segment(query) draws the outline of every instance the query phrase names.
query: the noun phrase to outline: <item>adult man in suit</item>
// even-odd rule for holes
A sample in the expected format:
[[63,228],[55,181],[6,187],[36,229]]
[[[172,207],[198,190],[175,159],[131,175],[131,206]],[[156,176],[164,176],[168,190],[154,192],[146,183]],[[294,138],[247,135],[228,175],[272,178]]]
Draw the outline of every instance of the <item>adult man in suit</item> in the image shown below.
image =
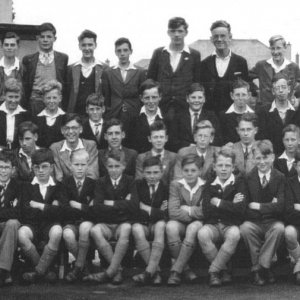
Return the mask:
[[270,38],[269,42],[271,54],[272,57],[270,59],[264,60],[257,62],[255,66],[251,69],[249,73],[250,79],[259,79],[259,91],[260,89],[259,102],[263,104],[270,106],[273,100],[272,83],[273,78],[275,74],[279,73],[283,73],[288,77],[291,88],[289,95],[289,100],[293,95],[293,93],[296,86],[300,81],[300,73],[299,66],[295,63],[288,60],[285,56],[287,45],[285,39],[280,35],[275,35]]
[[200,72],[200,82],[204,85],[207,99],[206,108],[212,110],[216,113],[229,108],[232,103],[230,92],[231,83],[238,78],[242,78],[243,80],[248,81],[248,70],[247,61],[242,57],[232,52],[230,48],[230,44],[232,36],[230,24],[222,20],[218,20],[213,23],[210,28],[211,34],[211,40],[215,47],[215,50],[212,54],[202,61]]
[[180,17],[174,17],[168,21],[168,34],[171,40],[170,44],[164,47],[161,47],[155,50],[151,59],[148,70],[147,77],[159,82],[162,90],[162,100],[160,104],[163,113],[168,115],[170,119],[174,118],[175,113],[180,113],[182,109],[187,106],[185,100],[187,90],[193,82],[200,82],[200,64],[201,58],[199,52],[187,46],[184,40],[188,33],[188,25],[184,19]]
[[68,55],[53,50],[53,45],[56,39],[56,30],[52,23],[43,23],[39,28],[39,34],[37,37],[39,48],[39,52],[25,56],[23,60],[24,71],[23,76],[23,81],[25,96],[24,107],[30,110],[34,117],[44,109],[43,98],[41,88],[50,80],[55,79],[61,83],[63,87],[62,92],[64,96],[66,92],[66,83],[68,59]]
[[212,179],[213,169],[213,162],[214,154],[218,149],[218,147],[212,146],[210,145],[214,139],[214,135],[215,131],[212,125],[207,119],[198,123],[194,132],[195,145],[194,145],[180,149],[178,153],[176,163],[174,169],[174,180],[182,179],[182,175],[181,164],[183,157],[189,154],[194,154],[198,155],[201,159],[202,168],[201,171],[201,178],[205,180]]
[[140,86],[145,79],[145,71],[134,66],[130,61],[130,57],[132,53],[132,46],[130,41],[126,38],[119,38],[115,43],[115,53],[118,58],[118,65],[112,67],[106,70],[103,74],[103,92],[105,99],[105,104],[107,111],[107,118],[117,118],[121,120],[124,127],[125,133],[128,133],[128,127],[131,118],[137,116],[140,110],[141,104],[139,96],[139,90]]
[[79,48],[82,53],[81,59],[68,67],[68,98],[63,101],[63,108],[70,113],[77,113],[81,115],[85,115],[86,100],[89,95],[93,93],[102,94],[101,81],[102,74],[107,66],[94,57],[94,52],[97,47],[97,34],[89,30],[85,30],[78,36]]
[[50,147],[51,151],[53,152],[55,164],[54,167],[55,176],[56,180],[60,182],[66,177],[71,175],[71,165],[70,156],[73,151],[79,149],[85,149],[89,154],[89,158],[87,176],[93,179],[98,179],[99,175],[98,170],[98,154],[97,147],[95,141],[80,139],[79,137],[82,132],[82,122],[80,116],[76,114],[67,114],[62,125],[61,129],[65,139],[57,143],[53,143]]

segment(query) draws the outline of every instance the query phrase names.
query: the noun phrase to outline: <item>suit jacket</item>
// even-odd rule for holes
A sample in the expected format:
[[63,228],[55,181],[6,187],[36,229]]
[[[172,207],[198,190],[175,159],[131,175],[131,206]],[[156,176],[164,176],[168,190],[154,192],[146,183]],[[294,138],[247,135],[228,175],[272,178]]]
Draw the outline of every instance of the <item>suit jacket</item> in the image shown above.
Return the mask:
[[98,141],[90,125],[89,120],[90,119],[85,119],[82,126],[83,129],[81,134],[81,138],[88,140],[92,140],[96,142],[98,150],[99,149],[103,149],[107,147],[107,143],[105,139],[104,140],[104,136],[103,123],[102,125],[102,129],[100,134],[100,138]]
[[[191,121],[191,117],[190,113],[188,109],[186,109],[176,115],[173,122],[170,122],[169,129],[169,147],[172,151],[177,152],[183,147],[187,147],[194,143],[194,136],[192,130]],[[201,113],[198,119],[199,122],[203,120],[209,120],[212,124],[215,129],[215,136],[213,144],[219,146],[223,145],[220,129],[219,121],[217,117],[214,112],[206,110],[207,109],[202,109]]]
[[16,148],[13,152],[15,163],[16,171],[15,169],[14,178],[21,181],[31,182],[32,181],[34,177],[34,173],[32,169],[32,168],[29,167],[26,157],[21,153],[19,152],[20,150],[20,148]]
[[[122,151],[124,152],[125,158],[126,167],[123,173],[131,176],[134,176],[135,174],[136,165],[137,153],[135,150],[127,148],[122,146]],[[99,173],[101,177],[104,176],[108,174],[107,170],[105,166],[105,159],[106,155],[109,150],[108,148],[104,149],[100,149],[99,152]]]
[[[212,185],[212,181],[206,183],[202,195],[202,204],[205,223],[210,224],[216,224],[220,222],[226,225],[239,225],[243,222],[244,218],[244,214],[246,209],[248,195],[244,178],[241,176],[237,176],[234,183],[227,186],[223,191],[220,185]],[[240,193],[244,195],[244,199],[242,201],[235,203],[233,201],[236,194]],[[214,197],[221,199],[220,203],[221,204],[217,207],[211,204],[210,200]]]
[[223,77],[221,79],[219,76],[216,67],[216,62],[215,64],[216,57],[215,55],[211,55],[204,59],[201,64],[200,73],[200,82],[204,85],[205,89],[206,100],[205,107],[210,110],[217,112],[228,109],[232,103],[232,100],[230,96],[231,86],[233,81],[239,77],[246,81],[249,81],[248,74],[248,68],[246,59],[232,52],[228,67]]
[[[255,210],[248,207],[246,211],[245,219],[254,222],[261,222],[266,223],[281,220],[284,218],[284,204],[286,183],[285,176],[276,169],[272,168],[271,173],[270,180],[266,187],[262,188],[259,177],[258,173],[258,169],[256,167],[246,176],[246,181],[248,192],[249,198],[249,202],[256,202],[260,203],[260,210]],[[277,203],[272,203],[273,198],[277,198]]]
[[5,190],[3,203],[0,208],[0,222],[5,222],[9,220],[10,219],[16,219],[20,220],[21,215],[20,214],[21,201],[21,197],[23,189],[23,183],[18,181],[14,179],[11,179]]
[[[62,182],[62,196],[63,216],[64,224],[79,224],[84,221],[88,219],[88,208],[94,197],[95,184],[95,180],[88,177],[86,177],[83,183],[80,193],[78,191],[74,177],[72,176],[65,178]],[[70,206],[68,202],[73,200],[82,204],[82,208],[83,209],[79,210]]]
[[[135,220],[138,210],[138,203],[132,200],[131,194],[132,192],[133,177],[123,174],[121,178],[117,187],[115,188],[112,184],[110,177],[106,175],[100,178],[96,183],[95,190],[95,194],[94,205],[91,207],[89,207],[89,215],[91,220],[98,223],[101,222],[113,224],[117,224],[125,222]],[[106,200],[110,200],[114,201],[113,206],[109,206],[103,203]]]
[[[208,180],[213,178],[214,177],[213,164],[213,159],[214,153],[220,148],[213,146],[209,146],[207,150],[207,151],[203,167],[201,173],[201,178],[205,180]],[[198,154],[197,149],[195,145],[191,146],[180,149],[177,156],[177,160],[174,169],[174,179],[177,180],[182,178],[181,163],[183,157],[189,154]]]
[[[273,78],[276,73],[270,64],[265,60],[257,62],[255,66],[249,71],[249,75],[251,80],[255,79],[259,79],[260,99],[258,100],[264,104],[270,104],[274,100],[274,96],[272,92],[272,82]],[[293,90],[297,82],[300,82],[300,72],[299,68],[297,64],[292,62],[285,67],[281,72],[285,74],[289,79],[292,90],[291,95],[293,94]]]
[[132,201],[139,203],[142,203],[152,208],[151,209],[150,215],[145,211],[140,208],[137,217],[137,221],[143,224],[156,223],[157,221],[167,219],[167,210],[164,211],[160,209],[161,205],[162,205],[163,201],[168,200],[169,196],[169,185],[167,185],[162,181],[160,181],[152,199],[151,200],[149,186],[145,179],[136,179],[132,191]]
[[[22,62],[24,67],[23,80],[23,86],[25,94],[25,98],[24,107],[29,108],[29,102],[32,91],[37,65],[39,58],[39,52],[34,53],[23,57],[23,61]],[[55,79],[61,83],[63,87],[62,94],[63,92],[63,102],[66,95],[67,68],[68,62],[68,56],[65,54],[54,50],[54,61],[56,73],[56,77]]]
[[[196,220],[203,220],[203,215],[201,199],[202,199],[203,186],[200,186],[197,191],[193,195],[191,200],[189,190],[186,190],[182,183],[175,180],[171,182],[169,196],[168,207],[168,211],[170,220],[176,220],[180,222],[188,224]],[[182,205],[186,205],[191,207],[191,212],[190,214],[186,211],[181,208]]]
[[[67,76],[67,81],[68,89],[67,87],[68,93],[67,91],[68,96],[65,100],[62,105],[65,110],[69,113],[74,112],[75,106],[76,108],[76,103],[79,90],[80,82],[81,69],[81,65],[79,64],[77,65],[73,64],[68,67]],[[101,87],[102,81],[101,77],[103,72],[107,67],[105,64],[96,64],[95,67],[95,93],[102,93],[102,89]]]
[[173,72],[170,62],[170,55],[168,51],[164,50],[164,47],[160,47],[154,51],[148,68],[147,77],[159,82],[162,90],[162,99],[160,103],[160,107],[165,114],[170,107],[174,107],[179,113],[182,108],[187,107],[186,100],[186,93],[191,84],[195,82],[200,82],[200,66],[201,58],[199,52],[191,48],[189,48],[190,53],[183,51],[177,69]]
[[[70,154],[67,150],[65,151],[60,151],[65,141],[65,140],[55,143],[50,146],[50,150],[53,152],[55,164],[54,168],[55,172],[55,177],[57,181],[62,181],[65,176],[71,176],[71,169]],[[99,178],[98,167],[98,153],[96,145],[94,141],[82,139],[82,141],[84,148],[89,154],[88,170],[86,176],[95,179]]]
[[[163,173],[162,180],[164,184],[169,185],[169,184],[173,178],[174,168],[176,162],[177,154],[166,150],[165,149],[163,159],[162,157]],[[140,154],[137,156],[135,178],[138,179],[142,179],[143,177],[143,163],[147,158],[152,157],[152,152],[150,149],[150,151]]]
[[296,176],[297,174],[297,172],[293,165],[290,170],[289,170],[287,166],[287,162],[286,159],[280,158],[276,158],[274,162],[274,168],[275,168],[279,171],[284,174],[286,178]]
[[[19,143],[17,133],[18,127],[22,122],[30,120],[30,114],[26,111],[25,111],[15,115],[15,121],[14,136],[13,140],[11,144],[11,148],[14,149],[18,147]],[[7,143],[7,139],[6,130],[7,132],[6,114],[4,111],[0,111],[0,145],[6,147],[10,146]]]
[[300,185],[298,177],[298,174],[296,175],[287,179],[287,183],[285,199],[285,219],[286,225],[293,225],[299,227],[300,225],[300,211],[299,211],[294,208],[294,204],[300,204]]
[[139,94],[139,88],[141,84],[145,79],[145,70],[137,68],[128,70],[127,75],[125,81],[123,81],[120,70],[119,68],[108,68],[103,72],[102,81],[103,94],[105,98],[105,106],[107,110],[106,114],[108,118],[120,118],[120,114],[122,111],[122,109],[125,105],[127,110],[130,115],[138,115],[141,105]]

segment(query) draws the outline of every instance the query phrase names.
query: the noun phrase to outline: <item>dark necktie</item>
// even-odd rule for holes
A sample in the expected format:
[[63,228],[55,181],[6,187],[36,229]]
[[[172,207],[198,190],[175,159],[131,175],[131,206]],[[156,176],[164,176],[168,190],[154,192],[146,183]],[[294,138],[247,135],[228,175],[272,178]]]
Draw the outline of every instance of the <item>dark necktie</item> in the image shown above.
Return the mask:
[[83,182],[79,181],[78,180],[77,185],[78,194],[80,194],[80,193],[82,189],[82,183]]
[[1,207],[4,207],[4,202],[5,194],[4,196],[6,188],[6,187],[5,183],[2,187],[1,191],[0,192],[0,203]]
[[193,129],[192,127],[193,134],[197,126],[198,120],[198,115],[200,115],[196,112],[194,113],[193,124]]
[[96,123],[95,126],[95,136],[97,141],[99,142],[100,138],[100,133],[99,126],[101,126],[101,123]]
[[117,187],[118,186],[116,181],[114,181],[113,186],[115,190]]
[[200,160],[200,164],[201,168],[203,168],[205,160],[203,155],[201,155],[199,156]]
[[244,153],[244,160],[246,161],[248,159],[249,153],[247,145]]
[[150,185],[150,195],[151,203],[153,201],[155,194],[155,185]]
[[261,186],[262,184],[262,188],[265,188],[267,186],[268,182],[265,174],[262,179]]

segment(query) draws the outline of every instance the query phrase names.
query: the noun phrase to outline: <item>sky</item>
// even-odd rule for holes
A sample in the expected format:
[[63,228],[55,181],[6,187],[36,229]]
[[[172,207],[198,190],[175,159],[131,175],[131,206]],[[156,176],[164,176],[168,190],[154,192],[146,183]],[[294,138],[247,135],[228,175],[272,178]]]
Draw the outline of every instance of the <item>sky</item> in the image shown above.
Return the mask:
[[49,1],[41,0],[13,0],[16,16],[14,22],[20,24],[38,25],[44,22],[52,22],[57,30],[57,40],[55,44],[55,49],[66,53],[70,56],[70,63],[80,59],[81,54],[78,48],[77,36],[85,29],[90,29],[98,34],[98,46],[95,52],[95,57],[103,61],[108,58],[113,64],[117,62],[114,52],[114,41],[120,37],[128,37],[133,45],[132,63],[144,58],[150,58],[154,49],[168,44],[167,27],[168,20],[175,16],[180,16],[185,18],[189,25],[189,32],[186,38],[187,45],[199,39],[207,39],[211,36],[209,29],[212,22],[219,19],[227,20],[231,25],[233,37],[239,39],[257,39],[268,45],[268,40],[272,35],[281,34],[292,44],[292,52],[293,60],[296,53],[300,51],[300,0],[252,0],[248,1],[238,0],[125,0],[53,0]]

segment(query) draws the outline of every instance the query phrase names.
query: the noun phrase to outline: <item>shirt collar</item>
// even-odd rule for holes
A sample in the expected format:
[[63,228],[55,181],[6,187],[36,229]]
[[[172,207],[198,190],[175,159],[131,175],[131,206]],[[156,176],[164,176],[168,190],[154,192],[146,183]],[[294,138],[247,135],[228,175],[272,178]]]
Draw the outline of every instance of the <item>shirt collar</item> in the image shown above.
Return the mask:
[[[88,65],[90,68],[91,66],[100,65],[104,65],[104,63],[99,60],[95,58],[93,63]],[[80,59],[80,60],[74,63],[74,66],[80,65],[83,66],[87,66],[87,64],[82,61],[82,59]]]
[[38,115],[40,118],[40,116],[44,116],[52,119],[56,118],[61,115],[65,115],[65,113],[62,109],[58,107],[58,109],[55,115],[51,115],[45,110],[47,109],[42,110]]
[[197,147],[196,146],[196,151],[198,156],[203,156],[203,158],[205,158],[207,153],[207,151],[206,151],[203,153],[199,151]]
[[229,53],[226,57],[222,57],[218,55],[215,49],[214,49],[212,53],[212,56],[216,56],[217,58],[225,60],[230,59],[231,55],[232,57],[232,53],[231,49],[229,49]]
[[155,152],[155,150],[153,149],[151,150],[152,156],[155,156],[153,157],[160,155],[161,159],[162,157],[163,159],[165,152],[164,148],[163,151],[159,153]]
[[65,140],[60,150],[60,152],[67,151],[71,152],[75,150],[82,149],[84,149],[83,143],[81,139],[79,139],[78,142],[77,147],[74,149],[70,149],[67,144],[67,141]]
[[179,53],[185,52],[190,54],[190,47],[189,49],[188,45],[185,44],[182,50],[180,51],[174,51],[170,50],[170,45],[165,46],[163,49],[163,50],[169,52],[167,53],[177,52],[181,52]]
[[235,180],[235,177],[232,173],[229,178],[223,183],[222,183],[217,175],[216,179],[212,182],[211,186],[212,185],[220,185],[222,188],[223,189],[227,186],[233,184],[234,184]]
[[190,187],[184,178],[177,181],[182,184],[186,190],[188,190],[191,194],[195,194],[199,188],[199,187],[204,185],[205,183],[204,179],[203,181],[200,177],[198,177],[196,185],[192,188]]
[[96,126],[95,124],[98,124],[99,126],[103,125],[103,118],[102,118],[98,121],[100,122],[93,122],[93,121],[89,119],[89,123],[92,128]]
[[[8,69],[12,69],[12,70],[14,69],[19,70],[20,66],[20,62],[18,58],[16,57],[15,56],[15,61],[13,65],[8,68]],[[5,64],[4,63],[4,55],[0,60],[0,67],[6,68]]]
[[51,186],[55,186],[55,183],[52,177],[53,176],[50,176],[48,182],[44,184],[41,184],[38,180],[36,176],[35,176],[32,181],[31,183],[32,185],[36,184],[46,186],[46,187]]
[[258,173],[260,180],[261,182],[262,180],[262,179],[265,175],[268,182],[269,181],[270,181],[271,172],[271,168],[267,173],[261,173],[258,169]]
[[[276,108],[278,110],[277,106],[276,105],[276,100],[274,100],[271,105],[271,107],[269,111],[269,112],[273,112]],[[290,101],[287,100],[288,105],[286,109],[284,110],[291,110],[295,111],[295,109],[290,102]]]
[[290,162],[294,162],[295,158],[290,159],[287,155],[285,150],[278,158],[281,159],[285,159]]
[[283,64],[280,66],[278,66],[274,63],[273,58],[271,58],[267,60],[267,64],[268,62],[276,72],[278,72],[286,68],[286,66],[290,64],[291,63],[288,59],[284,58]]
[[[159,116],[162,120],[162,116],[161,111],[159,107],[157,107],[157,111],[155,115],[152,117],[156,118],[154,117]],[[145,114],[148,118],[148,115],[147,115],[145,106],[142,106],[141,110],[140,111],[140,115],[143,114]]]
[[233,103],[225,113],[227,114],[232,113],[242,114],[245,113],[254,113],[254,111],[247,105],[246,104],[246,108],[245,112],[241,113],[236,111],[234,105]]
[[19,104],[17,107],[12,113],[9,112],[6,107],[5,102],[3,102],[0,107],[0,111],[2,111],[9,115],[13,116],[25,111],[25,109],[23,109]]
[[198,111],[194,111],[190,108],[189,107],[189,112],[192,117],[194,117],[195,113],[199,114],[198,115],[198,118],[201,113],[202,109]]
[[112,66],[112,69],[119,69],[117,68],[124,70],[128,71],[128,70],[132,69],[136,69],[136,68],[133,63],[129,62],[131,63],[127,66],[129,67],[123,68],[119,65],[116,65]]
[[118,185],[122,177],[122,175],[121,175],[116,179],[112,179],[110,176],[111,181],[114,186],[114,184]]

